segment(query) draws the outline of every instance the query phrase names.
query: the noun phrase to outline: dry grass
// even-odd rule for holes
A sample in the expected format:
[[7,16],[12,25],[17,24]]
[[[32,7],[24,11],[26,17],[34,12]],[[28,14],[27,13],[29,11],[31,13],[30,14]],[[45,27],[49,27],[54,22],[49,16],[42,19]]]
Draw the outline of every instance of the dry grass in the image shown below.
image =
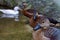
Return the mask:
[[25,21],[22,21],[27,19],[25,17],[21,17],[19,22],[16,22],[12,19],[0,19],[0,40],[32,40],[32,33],[26,30],[29,30],[28,27],[26,27]]

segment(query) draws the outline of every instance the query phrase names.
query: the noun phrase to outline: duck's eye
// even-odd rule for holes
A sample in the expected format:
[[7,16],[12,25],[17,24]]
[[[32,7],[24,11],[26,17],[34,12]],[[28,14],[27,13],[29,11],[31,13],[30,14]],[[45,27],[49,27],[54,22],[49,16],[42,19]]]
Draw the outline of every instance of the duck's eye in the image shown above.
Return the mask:
[[44,23],[43,21],[42,23]]
[[42,23],[46,22],[44,21],[43,19]]

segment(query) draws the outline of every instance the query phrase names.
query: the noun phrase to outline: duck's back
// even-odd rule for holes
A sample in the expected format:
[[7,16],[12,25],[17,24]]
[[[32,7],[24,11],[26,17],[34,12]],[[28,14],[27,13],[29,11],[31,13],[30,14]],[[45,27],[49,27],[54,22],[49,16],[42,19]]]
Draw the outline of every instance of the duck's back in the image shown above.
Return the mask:
[[6,14],[18,14],[19,12],[14,10],[8,9],[0,9],[0,11]]

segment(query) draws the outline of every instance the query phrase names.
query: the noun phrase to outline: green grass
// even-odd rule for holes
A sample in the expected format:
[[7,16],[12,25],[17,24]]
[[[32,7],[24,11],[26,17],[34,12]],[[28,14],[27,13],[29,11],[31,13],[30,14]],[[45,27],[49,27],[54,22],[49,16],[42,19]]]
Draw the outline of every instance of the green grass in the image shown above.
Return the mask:
[[27,31],[27,29],[25,25],[26,25],[24,20],[26,20],[26,18],[25,17],[21,17],[19,22],[15,22],[14,19],[10,19],[4,18],[5,19],[0,19],[0,40],[32,40],[32,33]]

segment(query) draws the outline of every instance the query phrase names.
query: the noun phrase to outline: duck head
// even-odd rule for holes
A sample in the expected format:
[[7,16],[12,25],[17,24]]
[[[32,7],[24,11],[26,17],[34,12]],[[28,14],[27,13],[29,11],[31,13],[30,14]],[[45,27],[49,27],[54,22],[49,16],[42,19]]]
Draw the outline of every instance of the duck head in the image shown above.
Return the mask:
[[14,9],[16,11],[21,10],[21,8],[19,6],[15,6]]

